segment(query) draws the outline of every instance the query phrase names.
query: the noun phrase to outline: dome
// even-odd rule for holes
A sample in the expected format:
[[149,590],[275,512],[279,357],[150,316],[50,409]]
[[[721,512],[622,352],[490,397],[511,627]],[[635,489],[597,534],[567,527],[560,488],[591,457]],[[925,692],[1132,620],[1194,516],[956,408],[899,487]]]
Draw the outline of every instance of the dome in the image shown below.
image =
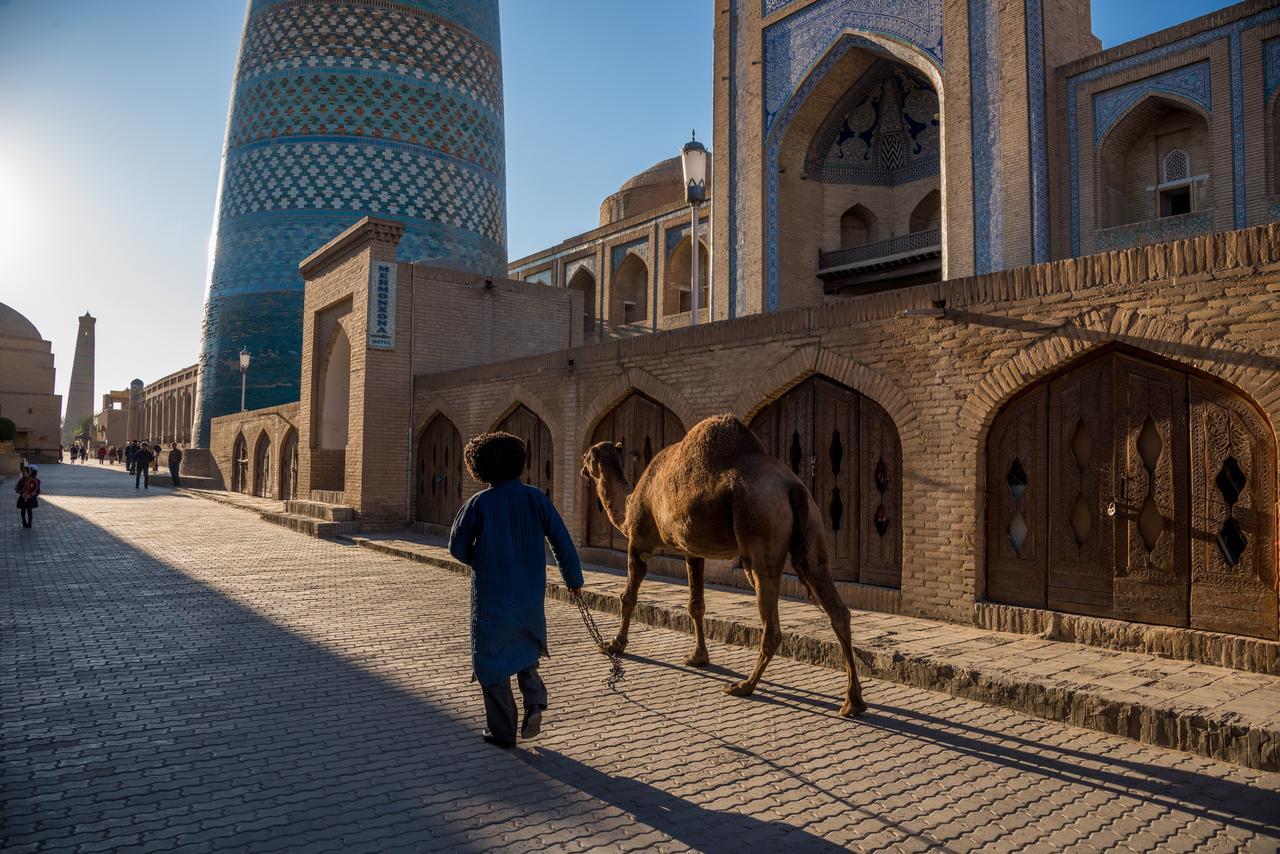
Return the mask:
[[[683,173],[680,157],[676,156],[660,162],[624,182],[617,192],[609,196],[602,202],[600,210],[600,226],[606,225],[676,203],[685,201]],[[710,199],[710,183],[711,170],[709,157],[708,168],[708,199]]]
[[43,340],[37,329],[26,317],[7,305],[0,303],[0,338]]

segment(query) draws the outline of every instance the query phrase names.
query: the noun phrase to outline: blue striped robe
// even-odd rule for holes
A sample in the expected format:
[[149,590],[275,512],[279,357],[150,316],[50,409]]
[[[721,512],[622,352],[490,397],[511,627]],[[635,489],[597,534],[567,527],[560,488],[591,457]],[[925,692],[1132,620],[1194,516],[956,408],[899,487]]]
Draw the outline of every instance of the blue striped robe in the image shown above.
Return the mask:
[[548,655],[544,603],[546,576],[545,541],[549,541],[565,584],[574,589],[584,585],[577,551],[557,510],[543,492],[516,479],[492,485],[471,497],[458,512],[450,534],[449,549],[454,558],[472,567],[471,626],[474,677],[482,686],[498,682],[537,662],[540,655]]

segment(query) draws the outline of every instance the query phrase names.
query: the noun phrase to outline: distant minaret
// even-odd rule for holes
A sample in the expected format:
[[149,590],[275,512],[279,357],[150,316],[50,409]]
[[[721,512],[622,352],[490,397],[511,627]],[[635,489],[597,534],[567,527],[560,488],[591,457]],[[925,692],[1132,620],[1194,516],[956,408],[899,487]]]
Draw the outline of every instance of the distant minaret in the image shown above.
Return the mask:
[[95,364],[95,329],[96,319],[87,312],[79,320],[79,326],[71,375],[62,434],[64,444],[72,441],[80,421],[93,415],[94,374]]

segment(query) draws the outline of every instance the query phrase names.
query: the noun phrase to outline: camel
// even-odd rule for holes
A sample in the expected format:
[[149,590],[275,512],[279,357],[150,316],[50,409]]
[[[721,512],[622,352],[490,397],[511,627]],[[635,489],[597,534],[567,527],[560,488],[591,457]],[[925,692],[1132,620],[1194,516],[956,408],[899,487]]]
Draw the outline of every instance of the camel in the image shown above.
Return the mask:
[[781,462],[768,454],[755,434],[737,418],[728,414],[707,418],[695,425],[680,442],[668,446],[655,455],[632,491],[626,479],[622,444],[597,442],[583,456],[582,474],[592,481],[609,520],[628,540],[627,584],[621,598],[622,610],[618,634],[605,651],[621,653],[627,646],[629,627],[649,558],[660,546],[685,556],[689,587],[688,611],[694,624],[695,646],[684,663],[702,667],[709,663],[704,626],[704,560],[741,558],[743,568],[754,587],[763,630],[759,656],[748,679],[725,686],[726,693],[743,698],[752,694],[781,641],[778,601],[784,564],[789,554],[794,569],[815,603],[826,612],[844,653],[847,679],[846,696],[839,715],[849,717],[867,710],[854,666],[849,613],[830,577],[825,533],[817,507],[802,481]]

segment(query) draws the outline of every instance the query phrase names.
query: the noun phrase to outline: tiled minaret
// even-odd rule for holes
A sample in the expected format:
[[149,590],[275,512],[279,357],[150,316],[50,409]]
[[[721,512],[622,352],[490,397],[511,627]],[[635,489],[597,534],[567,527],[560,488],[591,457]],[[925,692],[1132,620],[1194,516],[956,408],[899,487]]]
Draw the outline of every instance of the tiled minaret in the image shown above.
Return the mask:
[[403,221],[406,231],[398,249],[403,260],[432,260],[498,277],[506,273],[505,153],[498,0],[413,0],[341,2],[326,0],[249,0],[231,98],[215,220],[215,244],[207,288],[196,417],[196,446],[208,447],[210,418],[240,410],[239,350],[246,347],[253,358],[247,377],[247,407],[253,409],[299,400],[303,284],[298,263],[365,214]]
[[96,319],[87,312],[79,320],[79,324],[62,431],[62,438],[64,445],[72,441],[80,421],[93,415],[95,356],[95,331]]

